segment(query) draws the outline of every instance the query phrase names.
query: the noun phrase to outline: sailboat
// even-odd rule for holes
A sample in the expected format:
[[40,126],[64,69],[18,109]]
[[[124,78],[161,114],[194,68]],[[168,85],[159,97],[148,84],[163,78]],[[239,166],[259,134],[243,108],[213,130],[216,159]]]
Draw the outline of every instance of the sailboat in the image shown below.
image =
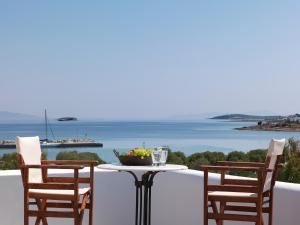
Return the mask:
[[[95,140],[85,137],[87,138],[79,138],[65,139],[57,140],[54,135],[51,125],[49,122],[46,109],[45,110],[44,114],[45,122],[45,139],[41,139],[40,141],[42,149],[43,148],[64,148],[77,147],[75,148],[82,147],[103,147],[103,144],[95,141]],[[0,140],[0,148],[5,148],[9,149],[12,148],[16,148],[16,144],[15,141],[9,140]],[[49,134],[48,133],[49,129],[52,135],[53,139],[53,140],[48,139]]]
[[45,115],[44,113],[45,119],[45,139],[41,140],[41,146],[47,148],[53,147],[58,148],[77,147],[103,147],[103,143],[99,143],[92,139],[88,138],[81,138],[83,139],[77,138],[68,139],[54,140],[50,140],[48,137],[48,129],[50,129],[52,136],[55,139],[53,131],[50,124],[48,120],[46,108],[45,111]]

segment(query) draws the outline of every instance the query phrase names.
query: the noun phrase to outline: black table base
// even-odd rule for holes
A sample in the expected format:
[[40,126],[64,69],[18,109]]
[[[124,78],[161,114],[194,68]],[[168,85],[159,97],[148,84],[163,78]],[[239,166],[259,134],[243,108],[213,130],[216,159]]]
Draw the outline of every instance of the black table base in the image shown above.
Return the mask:
[[134,172],[130,171],[125,171],[129,173],[134,177],[136,190],[136,199],[135,220],[135,225],[151,225],[151,190],[153,183],[154,177],[159,171],[149,171],[143,174],[141,178],[141,180],[139,180],[137,176]]

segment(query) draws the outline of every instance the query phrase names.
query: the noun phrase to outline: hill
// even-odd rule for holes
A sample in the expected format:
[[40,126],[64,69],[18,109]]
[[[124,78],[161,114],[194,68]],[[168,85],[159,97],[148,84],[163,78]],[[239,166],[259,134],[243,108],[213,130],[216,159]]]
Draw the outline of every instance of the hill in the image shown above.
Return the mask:
[[216,116],[209,119],[213,119],[228,120],[234,120],[245,121],[243,120],[251,121],[268,120],[275,120],[285,118],[282,116],[261,116],[255,115],[237,114],[225,114],[227,115]]
[[41,122],[43,119],[40,117],[28,114],[18,113],[4,111],[0,111],[0,123],[19,123],[36,122]]

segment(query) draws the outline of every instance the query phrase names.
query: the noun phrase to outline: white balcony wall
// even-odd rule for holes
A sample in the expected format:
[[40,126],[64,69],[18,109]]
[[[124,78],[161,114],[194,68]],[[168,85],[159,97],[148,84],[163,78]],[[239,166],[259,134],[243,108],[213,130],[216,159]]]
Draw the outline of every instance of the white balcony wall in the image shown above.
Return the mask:
[[[198,171],[187,170],[184,171],[160,173],[155,177],[152,195],[152,225],[199,225],[203,224],[202,214],[203,216],[203,173]],[[135,189],[132,176],[122,172],[103,171],[96,168],[95,175],[95,192],[94,225],[134,225],[135,195]],[[0,198],[2,202],[0,205],[0,225],[19,225],[23,223],[23,189],[19,171],[0,171],[0,183],[1,187]],[[274,225],[296,225],[300,224],[300,185],[277,182],[275,189]],[[49,221],[49,225],[64,225],[73,224],[72,219],[51,219]],[[220,177],[215,174],[211,174],[210,181],[216,183]],[[247,225],[252,223],[230,222],[224,224],[243,224]],[[87,224],[87,214],[85,214],[85,219],[84,224]],[[49,173],[58,173],[56,170]],[[34,224],[34,220],[31,220],[31,224]],[[215,224],[212,220],[210,224]]]

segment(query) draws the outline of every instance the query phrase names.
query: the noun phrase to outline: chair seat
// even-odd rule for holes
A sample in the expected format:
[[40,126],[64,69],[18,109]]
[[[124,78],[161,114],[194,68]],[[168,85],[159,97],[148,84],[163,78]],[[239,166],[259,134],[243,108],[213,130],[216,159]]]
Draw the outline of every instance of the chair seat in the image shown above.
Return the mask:
[[[52,189],[29,189],[29,193],[44,194],[48,194],[63,195],[67,195],[71,196],[74,195],[74,191],[72,190],[68,190]],[[78,194],[81,195],[83,195],[90,191],[90,188],[88,187],[86,188],[81,188],[78,190]]]
[[233,197],[257,197],[257,194],[255,193],[239,192],[233,192],[217,191],[209,191],[208,194],[208,196],[212,196],[216,197],[220,196]]

